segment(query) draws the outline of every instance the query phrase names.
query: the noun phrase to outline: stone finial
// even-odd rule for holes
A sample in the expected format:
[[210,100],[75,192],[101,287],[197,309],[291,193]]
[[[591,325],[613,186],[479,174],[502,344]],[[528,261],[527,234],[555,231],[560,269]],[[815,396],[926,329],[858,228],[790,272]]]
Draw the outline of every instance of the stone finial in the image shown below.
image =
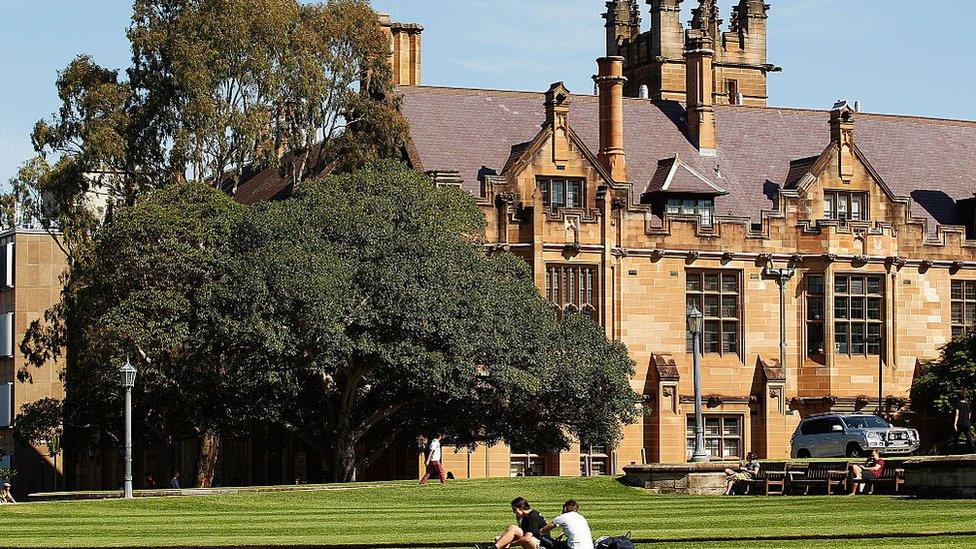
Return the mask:
[[699,6],[692,10],[693,18],[691,23],[692,29],[698,29],[707,33],[716,42],[721,38],[720,29],[723,22],[720,18],[719,7],[718,9],[717,0],[699,0]]
[[551,85],[545,96],[546,122],[550,127],[552,134],[553,161],[558,165],[562,165],[570,159],[569,127],[569,117],[571,98],[570,93],[562,81]]
[[839,175],[843,181],[848,182],[852,180],[854,175],[854,137],[855,111],[845,100],[837,101],[830,113],[830,120],[831,142],[839,148]]
[[602,17],[606,20],[607,38],[607,45],[606,56],[619,55],[618,46],[625,41],[635,42],[640,33],[641,27],[641,16],[637,0],[610,0],[606,2],[607,10]]

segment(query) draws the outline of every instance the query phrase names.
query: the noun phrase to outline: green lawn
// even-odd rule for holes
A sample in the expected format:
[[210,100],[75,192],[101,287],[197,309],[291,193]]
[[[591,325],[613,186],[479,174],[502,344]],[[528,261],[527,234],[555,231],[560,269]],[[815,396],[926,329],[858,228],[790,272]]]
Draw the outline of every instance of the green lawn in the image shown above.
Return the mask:
[[[446,486],[405,483],[387,487],[350,490],[201,497],[46,503],[0,507],[0,545],[15,547],[61,547],[265,544],[374,544],[460,542],[471,543],[488,540],[512,520],[507,502],[521,494],[548,517],[554,516],[565,499],[578,499],[597,536],[632,531],[635,538],[663,540],[645,547],[818,547],[839,548],[853,545],[903,547],[976,546],[976,538],[953,535],[976,530],[976,504],[969,500],[921,500],[881,497],[710,497],[656,496],[623,486],[612,479],[523,478],[494,480],[454,481]],[[757,536],[842,535],[873,533],[891,535],[889,540],[746,541]],[[939,533],[940,538],[899,539],[898,533]],[[732,541],[703,543],[708,538]]]

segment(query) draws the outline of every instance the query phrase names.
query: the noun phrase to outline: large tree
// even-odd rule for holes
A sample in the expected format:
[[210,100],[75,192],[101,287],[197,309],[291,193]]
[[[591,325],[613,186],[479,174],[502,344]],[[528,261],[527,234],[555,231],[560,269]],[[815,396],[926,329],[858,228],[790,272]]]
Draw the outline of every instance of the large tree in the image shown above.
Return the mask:
[[268,336],[257,306],[265,301],[252,294],[260,285],[249,281],[243,287],[231,287],[248,280],[249,267],[230,252],[231,236],[247,211],[224,194],[200,183],[184,183],[157,191],[133,207],[120,210],[115,220],[100,233],[90,253],[80,260],[70,275],[76,290],[67,302],[76,329],[67,369],[65,417],[77,448],[86,441],[85,436],[115,430],[119,410],[118,369],[129,359],[140,369],[135,394],[141,424],[164,439],[189,435],[198,439],[200,450],[197,471],[197,485],[210,486],[218,456],[220,435],[247,432],[252,425],[275,419],[276,381],[268,363],[261,360]]
[[[325,451],[328,480],[348,481],[397,440],[409,440],[438,431],[448,432],[457,443],[505,441],[543,450],[565,448],[574,439],[613,443],[620,435],[620,423],[635,419],[636,398],[628,383],[634,367],[623,345],[608,342],[600,327],[587,318],[573,317],[561,323],[535,287],[526,262],[511,255],[486,255],[481,241],[486,219],[466,193],[458,188],[438,188],[425,176],[386,163],[351,175],[329,177],[306,187],[294,200],[267,206],[258,217],[260,229],[236,241],[258,255],[248,263],[266,266],[267,293],[276,302],[266,310],[286,335],[282,354],[274,359],[295,376],[293,405],[284,414],[294,432]],[[284,261],[271,259],[275,250],[284,250]]]
[[204,487],[212,481],[221,434],[246,433],[255,426],[279,426],[324,452],[326,479],[346,482],[394,443],[443,431],[460,444],[502,441],[543,451],[565,448],[574,440],[613,444],[619,437],[621,424],[635,419],[637,399],[629,384],[635,366],[622,345],[607,341],[601,327],[580,315],[560,321],[535,287],[527,263],[509,254],[486,255],[482,241],[486,220],[469,195],[457,188],[438,188],[427,176],[386,162],[360,171],[310,183],[293,199],[246,209],[212,188],[188,182],[157,191],[133,207],[120,210],[72,272],[73,294],[66,307],[76,312],[76,343],[69,357],[65,411],[69,430],[114,432],[118,416],[118,367],[130,358],[141,368],[136,394],[140,424],[166,439],[191,434],[200,440],[197,482]]
[[388,40],[367,0],[335,0],[306,4],[293,0],[136,0],[129,36],[133,49],[132,83],[140,99],[138,142],[153,153],[147,158],[155,171],[235,189],[243,173],[255,166],[276,166],[296,186],[334,161],[354,165],[365,158],[394,155],[401,144],[405,126],[392,97],[391,70],[387,62]]
[[[0,203],[7,224],[33,222],[50,231],[69,261],[62,300],[31,324],[21,348],[31,366],[40,366],[65,355],[70,348],[86,346],[85,312],[74,310],[86,275],[73,273],[76,263],[87,261],[100,231],[112,222],[114,209],[135,205],[147,192],[190,180],[234,192],[243,174],[267,167],[277,168],[296,186],[328,169],[353,169],[372,159],[397,154],[406,130],[393,96],[387,57],[389,45],[367,0],[328,0],[313,3],[285,0],[136,0],[128,35],[132,50],[132,65],[122,70],[103,67],[85,55],[77,57],[59,74],[57,89],[61,104],[57,112],[37,123],[31,138],[37,155],[25,163]],[[17,372],[21,380],[31,380],[30,366]],[[76,360],[68,355],[66,362],[71,369]]]

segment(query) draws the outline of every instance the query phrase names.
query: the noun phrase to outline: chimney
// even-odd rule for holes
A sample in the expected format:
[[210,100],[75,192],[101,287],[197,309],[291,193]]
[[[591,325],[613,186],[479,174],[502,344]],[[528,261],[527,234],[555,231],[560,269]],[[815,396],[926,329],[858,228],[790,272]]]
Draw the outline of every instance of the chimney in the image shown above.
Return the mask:
[[623,75],[624,57],[603,57],[598,60],[598,74],[593,78],[599,89],[599,121],[600,147],[598,159],[615,182],[627,182],[628,178],[624,145],[623,108],[623,90],[626,79]]
[[844,99],[836,102],[830,113],[830,121],[831,143],[837,145],[839,150],[839,175],[843,181],[849,182],[853,179],[855,170],[854,166],[855,162],[853,149],[854,142],[855,111]]
[[713,91],[713,62],[715,53],[712,39],[704,29],[690,29],[686,35],[685,57],[686,62],[687,117],[688,131],[702,156],[715,156],[717,149]]
[[393,85],[421,85],[421,35],[424,29],[421,25],[409,23],[402,23],[392,22],[388,14],[379,14],[381,28],[389,37],[391,45],[390,52],[390,63],[392,70]]

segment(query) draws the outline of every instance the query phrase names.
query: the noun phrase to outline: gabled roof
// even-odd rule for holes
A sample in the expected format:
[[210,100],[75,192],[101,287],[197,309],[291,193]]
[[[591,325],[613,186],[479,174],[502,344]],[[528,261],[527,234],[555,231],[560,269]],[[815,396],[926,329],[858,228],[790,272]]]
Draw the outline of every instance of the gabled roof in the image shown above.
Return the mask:
[[682,161],[676,153],[672,158],[664,159],[658,162],[658,169],[645,190],[645,194],[686,194],[709,195],[717,196],[727,194],[726,190],[712,182]]
[[[624,99],[624,140],[635,203],[656,176],[660,161],[677,155],[698,174],[722,173],[721,186],[728,194],[715,197],[716,214],[759,219],[761,211],[773,209],[776,193],[788,183],[793,161],[821,155],[829,143],[829,111],[722,105],[715,106],[718,152],[716,157],[701,157],[688,138],[684,110],[678,102]],[[511,155],[513,146],[533,140],[545,118],[543,93],[430,87],[400,87],[403,111],[409,121],[414,155],[425,170],[458,170],[467,189],[478,196],[483,175],[499,175]],[[937,223],[958,225],[967,223],[958,201],[973,198],[976,176],[976,122],[858,113],[854,142],[895,195],[914,199],[913,215],[928,218],[930,231]],[[599,149],[598,105],[596,96],[574,95],[568,123],[592,152]]]

